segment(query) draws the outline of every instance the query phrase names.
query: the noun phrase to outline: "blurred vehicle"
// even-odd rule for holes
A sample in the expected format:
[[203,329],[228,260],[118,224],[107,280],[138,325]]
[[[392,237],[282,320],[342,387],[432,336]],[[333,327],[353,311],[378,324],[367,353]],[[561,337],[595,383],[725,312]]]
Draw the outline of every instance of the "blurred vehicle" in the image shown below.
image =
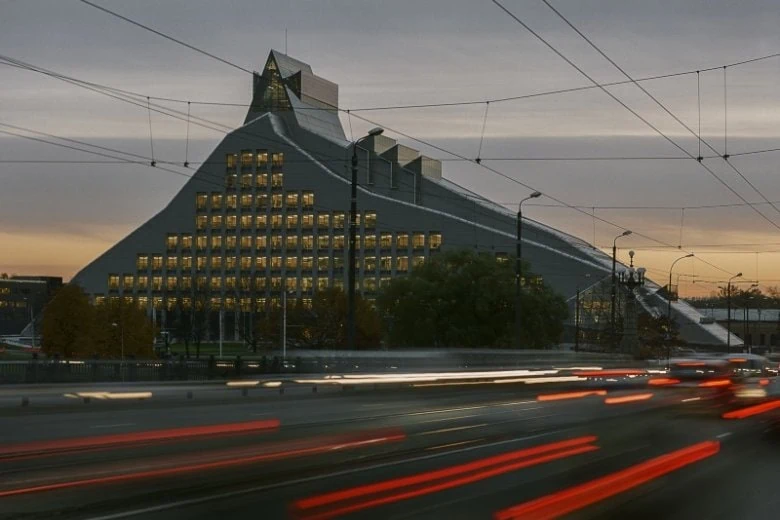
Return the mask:
[[737,399],[762,400],[777,395],[778,375],[778,363],[760,355],[754,354],[731,354],[725,356],[730,368],[733,385],[732,391]]

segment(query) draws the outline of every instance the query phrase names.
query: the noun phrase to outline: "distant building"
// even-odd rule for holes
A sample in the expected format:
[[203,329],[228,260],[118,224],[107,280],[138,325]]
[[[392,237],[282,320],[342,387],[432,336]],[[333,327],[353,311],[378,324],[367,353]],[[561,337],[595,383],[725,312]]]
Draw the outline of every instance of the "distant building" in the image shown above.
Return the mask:
[[32,316],[39,316],[40,312],[58,288],[62,286],[63,281],[61,277],[33,276],[13,276],[7,279],[0,278],[0,335],[19,335],[30,322]]
[[[743,342],[745,348],[758,353],[780,351],[780,309],[769,309],[739,308],[735,306],[731,310],[730,331]],[[697,310],[702,313],[704,321],[712,321],[724,327],[729,325],[727,308],[701,308]]]
[[[330,287],[347,287],[347,276],[352,140],[362,136],[346,136],[338,114],[338,85],[315,75],[309,65],[272,50],[261,73],[254,73],[252,101],[243,125],[228,134],[166,207],[79,272],[74,278],[95,302],[112,301],[141,306],[162,327],[170,326],[172,313],[193,308],[208,308],[213,331],[220,324],[227,338],[237,338],[242,313],[279,304],[283,290],[307,306],[316,291]],[[507,260],[516,250],[516,213],[443,177],[442,163],[383,134],[362,140],[357,148],[359,160],[357,267],[357,290],[370,301],[391,278],[406,275],[441,251],[465,248]],[[538,277],[568,299],[572,316],[578,287],[587,299],[591,286],[611,276],[611,257],[582,240],[535,221],[523,219],[523,256]],[[699,314],[683,301],[673,303],[674,315],[690,326],[682,328],[687,339],[696,344],[725,344],[725,330],[716,325],[699,325]],[[654,294],[658,286],[648,282],[640,299],[643,309],[665,309],[665,300]]]

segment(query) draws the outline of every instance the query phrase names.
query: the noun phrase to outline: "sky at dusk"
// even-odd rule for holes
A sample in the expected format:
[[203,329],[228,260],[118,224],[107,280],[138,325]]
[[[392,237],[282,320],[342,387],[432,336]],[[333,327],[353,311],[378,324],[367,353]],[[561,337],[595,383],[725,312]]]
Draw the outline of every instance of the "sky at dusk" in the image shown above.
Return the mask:
[[[780,201],[780,189],[777,152],[735,156],[730,161],[755,190],[719,157],[703,159],[711,174],[598,88],[490,104],[481,153],[485,164],[540,191],[637,233],[621,241],[621,260],[634,248],[637,264],[647,266],[650,277],[664,284],[672,261],[691,250],[697,257],[676,264],[683,295],[706,295],[737,270],[764,286],[780,285]],[[339,84],[341,108],[489,100],[590,85],[588,80],[488,0],[307,1],[95,0],[100,4],[249,69],[261,70],[271,47],[284,51],[286,27],[288,54],[310,64],[316,74]],[[22,131],[0,126],[0,272],[70,276],[159,210],[176,194],[187,178],[140,165],[67,163],[100,158],[2,133]],[[0,54],[77,78],[153,96],[247,104],[252,96],[250,75],[119,20],[75,0],[0,0]],[[551,3],[634,79],[720,66],[780,52],[780,11],[774,1],[559,0]],[[150,153],[148,111],[46,76],[0,64],[0,122],[145,155]],[[470,158],[477,157],[486,104],[355,112],[370,122],[341,114],[348,138],[379,124],[401,142],[444,161],[444,176],[510,208],[529,193],[528,189],[487,170],[398,135],[399,131]],[[727,68],[729,154],[780,147],[780,57]],[[721,69],[693,74],[642,82],[643,86],[689,127],[698,132],[701,100],[701,135],[718,153],[702,148],[705,157],[724,153],[724,75]],[[626,79],[540,1],[505,0],[503,5],[601,84]],[[524,214],[608,250],[620,229],[544,198],[524,206]],[[607,87],[615,96],[695,157],[700,142],[634,85]],[[152,114],[155,158],[184,162],[185,122]],[[194,125],[190,127],[189,161],[203,161],[224,134]],[[193,114],[234,128],[243,122],[245,107],[192,105]],[[654,157],[640,160],[509,161],[504,158]],[[713,175],[756,206],[747,206]]]

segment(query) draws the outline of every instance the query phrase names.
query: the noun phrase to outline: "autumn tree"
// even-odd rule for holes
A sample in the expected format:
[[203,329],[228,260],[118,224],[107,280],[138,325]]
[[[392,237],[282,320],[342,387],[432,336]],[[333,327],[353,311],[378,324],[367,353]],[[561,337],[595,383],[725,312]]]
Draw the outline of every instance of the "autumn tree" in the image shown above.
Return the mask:
[[108,302],[94,306],[93,321],[93,331],[95,351],[102,357],[111,358],[120,358],[123,352],[125,358],[132,356],[141,359],[147,359],[153,357],[153,346],[156,330],[142,309],[136,305],[124,303],[120,302]]
[[94,310],[90,304],[87,296],[79,286],[70,284],[61,287],[46,306],[44,310],[42,324],[42,349],[49,357],[58,354],[66,358],[91,356],[94,351],[93,329],[94,325]]

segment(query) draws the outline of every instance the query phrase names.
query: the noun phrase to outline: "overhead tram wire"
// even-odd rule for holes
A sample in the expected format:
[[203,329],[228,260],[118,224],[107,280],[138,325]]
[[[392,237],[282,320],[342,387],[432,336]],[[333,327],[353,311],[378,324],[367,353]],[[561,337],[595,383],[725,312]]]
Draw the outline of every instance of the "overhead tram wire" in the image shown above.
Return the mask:
[[[498,0],[491,1],[526,30],[534,36],[552,51],[595,85],[599,85],[597,81],[539,34],[508,9]],[[611,98],[651,129],[668,142],[690,157],[695,158],[691,153],[663,132],[603,86],[598,87]],[[699,162],[706,171],[721,184],[745,203],[749,204],[753,211],[759,215],[771,225],[780,231],[780,225],[775,222],[753,205],[738,192],[722,179],[710,168],[701,162]]]
[[[249,70],[212,55],[212,54],[180,41],[180,40],[168,36],[137,22],[94,4],[85,0],[80,0],[86,4],[98,8],[106,13],[111,14],[117,17],[156,34],[162,35],[168,39],[205,55],[213,57],[218,60],[226,63],[251,74],[254,74]],[[491,168],[484,165],[479,165],[500,176],[534,191],[538,191],[524,183],[505,174],[494,168]],[[576,211],[580,212],[590,217],[591,215],[586,212],[573,207],[559,199],[558,199],[547,194],[544,194],[550,199],[570,207]],[[431,146],[445,153],[468,160],[468,159],[450,151],[437,146],[433,146],[429,142],[428,146]],[[596,217],[601,221],[619,229],[626,230],[627,228],[614,223],[600,217]],[[636,232],[634,234],[650,240],[665,245],[669,245],[664,242]],[[384,127],[393,132],[398,133],[419,142],[424,142],[420,140],[413,138],[407,134],[402,133],[392,129],[384,125]],[[597,86],[606,92],[609,93],[603,86],[598,85],[592,78],[583,72],[583,74]],[[758,209],[752,208],[756,211],[776,227],[780,228],[780,227],[757,210]],[[511,15],[502,5],[495,0],[493,0],[494,2]],[[370,122],[371,121],[359,115],[353,114],[356,117]],[[333,109],[343,111],[345,110],[337,107],[333,107]],[[689,155],[685,149],[680,150]],[[719,268],[718,269],[724,272],[729,272]],[[630,108],[626,106],[627,110],[631,110]],[[747,203],[748,201],[743,199],[743,201]],[[522,23],[518,18],[517,21]],[[724,183],[729,188],[731,187]]]
[[[694,131],[651,93],[632,78],[629,74],[571,22],[547,0],[541,1],[603,57],[681,126],[697,138],[699,146],[699,152],[696,158],[705,170],[736,195],[745,202],[748,202],[740,194],[716,175],[714,171],[702,163],[701,143],[704,143],[713,153],[719,153],[712,145],[701,137],[701,111],[700,70],[696,70],[697,80],[697,91],[699,130],[698,134]],[[735,166],[729,162],[726,155],[720,154],[729,166],[746,184],[779,214],[780,208],[770,202],[768,198]],[[510,15],[563,58],[583,74],[586,73],[565,57],[515,16]],[[640,117],[645,123],[688,155],[688,152],[654,127],[647,121]],[[780,226],[757,209],[752,209],[779,230]],[[606,89],[601,89],[617,101],[620,101]],[[506,12],[510,13],[496,0],[492,0]],[[640,115],[631,110],[638,118]],[[628,109],[627,105],[620,103]],[[596,82],[586,75],[592,81]]]

